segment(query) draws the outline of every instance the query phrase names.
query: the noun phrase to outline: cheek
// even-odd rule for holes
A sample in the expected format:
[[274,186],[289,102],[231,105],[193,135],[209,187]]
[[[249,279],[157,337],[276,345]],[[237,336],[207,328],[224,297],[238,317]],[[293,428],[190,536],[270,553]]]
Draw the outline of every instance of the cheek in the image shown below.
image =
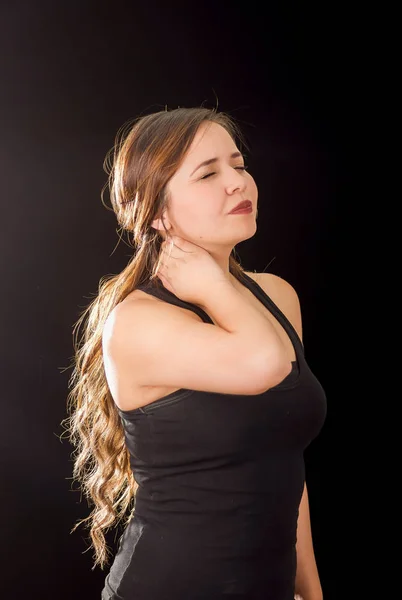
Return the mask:
[[216,217],[219,212],[221,204],[224,200],[221,193],[210,186],[205,185],[191,191],[187,197],[180,204],[180,209],[177,214],[179,220],[185,222],[196,222],[200,223],[204,222],[212,217]]
[[178,231],[185,232],[190,235],[197,230],[197,227],[201,226],[207,217],[208,213],[207,205],[204,198],[193,193],[187,197],[178,199],[175,204],[171,213],[173,223]]

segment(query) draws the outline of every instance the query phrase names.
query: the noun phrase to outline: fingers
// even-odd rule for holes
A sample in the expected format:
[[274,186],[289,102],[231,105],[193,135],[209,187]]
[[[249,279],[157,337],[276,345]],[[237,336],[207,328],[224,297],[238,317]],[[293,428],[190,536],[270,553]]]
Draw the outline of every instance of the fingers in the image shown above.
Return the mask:
[[161,245],[162,250],[166,252],[166,251],[171,252],[173,248],[174,244],[174,242],[172,238],[167,239],[169,240],[164,240]]
[[[168,240],[164,240],[161,245],[162,252],[166,254],[170,257],[172,257],[172,253],[175,248],[179,250],[181,250],[177,244],[177,239],[175,235],[173,238],[169,238]],[[178,256],[173,256],[174,259]]]
[[174,247],[175,246],[171,245],[168,247],[163,247],[161,251],[161,256],[165,256],[167,258],[175,258],[177,257],[173,255]]
[[177,248],[183,252],[188,252],[188,248],[187,250],[184,249],[193,244],[177,235],[174,235],[164,240],[161,245],[163,248],[167,246],[169,248],[173,249],[173,246]]

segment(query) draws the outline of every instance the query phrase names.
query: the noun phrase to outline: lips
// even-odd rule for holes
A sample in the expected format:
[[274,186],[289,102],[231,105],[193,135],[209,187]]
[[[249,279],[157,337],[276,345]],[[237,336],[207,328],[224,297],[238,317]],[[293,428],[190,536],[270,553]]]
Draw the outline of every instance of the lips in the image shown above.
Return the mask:
[[230,214],[237,211],[242,209],[251,208],[252,206],[252,205],[251,201],[247,200],[243,201],[242,201],[238,204],[231,210],[229,214]]

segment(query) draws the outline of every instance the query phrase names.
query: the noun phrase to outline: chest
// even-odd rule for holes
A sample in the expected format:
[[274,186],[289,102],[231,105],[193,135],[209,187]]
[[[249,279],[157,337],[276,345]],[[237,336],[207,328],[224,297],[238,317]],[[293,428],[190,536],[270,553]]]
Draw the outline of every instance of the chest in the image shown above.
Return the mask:
[[279,452],[302,451],[317,434],[324,422],[326,411],[325,391],[304,362],[302,373],[294,384],[284,382],[258,395],[246,396],[193,391],[175,397],[165,402],[144,407],[145,413],[126,416],[126,431],[136,449],[136,456],[145,461],[150,451],[158,467],[181,464],[184,456],[191,462],[201,458],[215,462],[219,457],[223,460],[245,459],[249,454],[253,460],[264,455],[269,460]]

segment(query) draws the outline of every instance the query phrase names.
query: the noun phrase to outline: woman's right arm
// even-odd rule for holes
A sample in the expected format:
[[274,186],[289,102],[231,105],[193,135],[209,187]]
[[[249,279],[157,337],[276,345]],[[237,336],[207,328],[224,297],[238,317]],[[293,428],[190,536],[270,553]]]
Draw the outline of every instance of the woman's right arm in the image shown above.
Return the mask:
[[138,298],[117,306],[107,321],[104,330],[103,343],[109,359],[125,371],[129,370],[135,374],[136,384],[146,386],[168,386],[220,393],[250,395],[261,393],[281,382],[291,370],[291,365],[281,341],[271,323],[230,284],[219,282],[215,288],[208,289],[208,296],[200,306],[214,321],[217,325],[201,322],[192,311],[180,310],[170,303]]

